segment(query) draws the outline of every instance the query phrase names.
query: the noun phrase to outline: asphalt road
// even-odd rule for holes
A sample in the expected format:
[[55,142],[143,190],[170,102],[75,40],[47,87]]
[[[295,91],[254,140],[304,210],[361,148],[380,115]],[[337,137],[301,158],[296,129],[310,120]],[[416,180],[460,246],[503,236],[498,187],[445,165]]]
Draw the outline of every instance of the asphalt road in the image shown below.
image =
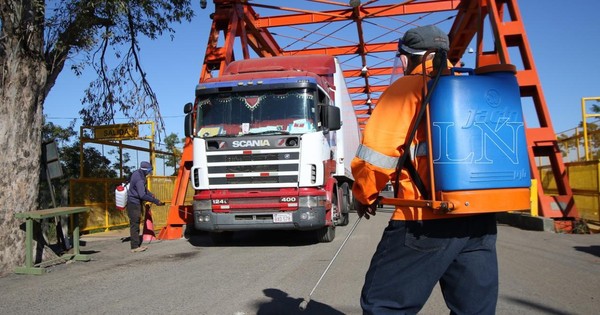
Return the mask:
[[[314,243],[310,237],[296,232],[239,232],[227,246],[214,246],[206,234],[193,236],[188,240],[152,241],[147,252],[132,254],[122,232],[84,236],[82,252],[93,257],[90,262],[65,263],[47,267],[48,272],[40,276],[11,274],[0,278],[0,314],[213,314],[217,315],[268,314],[360,314],[359,294],[369,261],[389,217],[389,209],[384,208],[371,220],[362,220],[313,294],[307,309],[302,313],[298,306],[310,292],[356,220],[356,215],[352,214],[350,225],[338,228],[336,239],[330,243]],[[497,314],[599,314],[600,305],[600,235],[575,235],[528,231],[500,224],[498,244],[500,275],[500,293]],[[437,287],[420,314],[449,314]]]

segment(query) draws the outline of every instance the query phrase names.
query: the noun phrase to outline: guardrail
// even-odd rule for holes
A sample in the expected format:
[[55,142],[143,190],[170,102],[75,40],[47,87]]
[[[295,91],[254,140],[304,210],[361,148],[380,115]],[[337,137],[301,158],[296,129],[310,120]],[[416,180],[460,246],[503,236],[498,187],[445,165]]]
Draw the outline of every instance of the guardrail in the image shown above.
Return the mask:
[[[80,230],[87,233],[95,231],[107,231],[111,229],[118,228],[127,227],[129,223],[126,211],[116,210],[114,190],[116,186],[121,183],[124,179],[100,179],[85,178],[70,180],[70,206],[84,206],[90,208],[90,211],[84,214],[80,214]],[[168,212],[173,192],[176,177],[172,176],[148,176],[148,188],[161,200],[167,203],[163,206],[152,205],[152,213],[154,228],[159,229],[166,225]]]
[[[565,163],[565,167],[580,218],[600,227],[600,169],[600,160],[592,160],[594,161],[571,162]],[[549,195],[558,194],[556,183],[552,174],[552,170],[550,166],[542,166],[538,168],[542,182],[542,186]]]

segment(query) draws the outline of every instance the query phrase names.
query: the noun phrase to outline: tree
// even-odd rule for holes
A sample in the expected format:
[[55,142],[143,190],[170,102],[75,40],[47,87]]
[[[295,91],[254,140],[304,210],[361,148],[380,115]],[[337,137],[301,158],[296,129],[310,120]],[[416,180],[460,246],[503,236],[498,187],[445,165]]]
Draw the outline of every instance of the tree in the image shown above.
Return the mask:
[[[46,122],[44,116],[44,124],[42,128],[42,143],[53,141],[53,140],[57,143],[59,156],[64,174],[63,178],[51,180],[53,187],[54,188],[48,187],[48,181],[46,180],[41,180],[39,184],[38,203],[38,208],[47,208],[52,206],[51,202],[50,189],[54,189],[56,193],[56,201],[58,205],[64,205],[68,204],[68,195],[62,193],[68,186],[68,169],[64,167],[64,147],[68,145],[71,138],[77,134],[74,130],[75,120],[70,123],[69,127],[65,128],[56,125],[51,122]],[[45,175],[42,167],[40,170],[40,178],[45,179]]]
[[131,166],[127,165],[131,160],[131,156],[128,152],[124,152],[120,155],[118,150],[112,149],[108,151],[108,155],[114,155],[114,160],[112,168],[118,171],[118,177],[129,178],[134,170]]
[[[83,171],[83,177],[90,178],[114,178],[118,177],[119,166],[118,162],[111,164],[112,161],[94,147],[84,147],[82,153],[79,140],[71,141],[71,138],[77,135],[74,129],[75,120],[69,127],[65,128],[55,125],[51,122],[45,122],[42,128],[42,141],[45,142],[53,140],[57,141],[59,159],[61,163],[63,174],[61,178],[53,179],[52,183],[56,192],[57,205],[68,205],[68,194],[62,192],[68,192],[70,179],[76,178],[80,178],[81,160],[84,160]],[[49,195],[50,189],[45,179],[40,182],[39,194],[38,198],[39,208],[47,208],[51,206],[51,198]],[[108,156],[116,155],[115,151],[109,151]],[[45,178],[43,173],[40,178]],[[83,159],[79,158],[83,153]]]
[[[90,65],[99,73],[99,79],[91,83],[83,101],[86,106],[81,111],[85,124],[111,123],[116,112],[122,112],[126,117],[143,118],[153,114],[159,128],[164,128],[156,99],[140,63],[140,49],[138,40],[142,35],[154,40],[166,32],[173,34],[172,24],[192,19],[193,13],[189,0],[75,0],[55,1],[33,0],[2,0],[0,4],[0,105],[0,146],[4,151],[0,158],[0,245],[0,273],[9,272],[24,260],[24,233],[18,229],[21,223],[14,218],[14,213],[36,209],[39,180],[44,101],[63,69],[68,58],[77,54],[85,57],[83,62],[74,66],[76,73]],[[109,56],[109,47],[115,47],[114,56]],[[115,60],[116,66],[111,69],[109,60]]]
[[[597,120],[593,122],[586,122],[586,129],[588,145],[588,152],[591,159],[600,159],[600,126]],[[589,111],[594,114],[600,114],[600,104],[593,104],[589,107]],[[583,146],[584,144],[584,139],[582,138],[578,141],[578,145]],[[584,127],[583,121],[581,121],[578,126],[579,129]],[[585,155],[582,159],[586,159]]]
[[169,167],[173,167],[174,169],[172,176],[177,176],[177,167],[181,157],[182,151],[176,146],[182,142],[175,133],[170,133],[164,140],[166,150],[172,153],[171,155],[163,154],[159,154],[156,156],[165,160],[165,165]]
[[[596,159],[600,158],[600,129],[598,124],[596,120],[596,122],[588,123],[587,125],[588,131],[587,129],[588,137],[590,154],[592,159]],[[595,114],[600,113],[600,104],[592,104],[591,111]]]

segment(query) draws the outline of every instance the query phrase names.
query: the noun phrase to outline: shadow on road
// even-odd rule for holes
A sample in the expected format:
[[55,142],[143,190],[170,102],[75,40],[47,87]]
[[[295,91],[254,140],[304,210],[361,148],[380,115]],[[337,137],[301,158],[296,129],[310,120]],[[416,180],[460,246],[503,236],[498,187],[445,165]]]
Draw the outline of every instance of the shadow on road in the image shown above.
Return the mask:
[[590,246],[575,246],[574,249],[581,252],[587,253],[593,255],[597,257],[600,257],[600,246],[592,245]]
[[233,232],[230,238],[225,241],[220,241],[216,244],[208,232],[202,232],[196,231],[190,234],[188,240],[191,245],[199,247],[213,246],[226,247],[264,246],[270,247],[273,246],[282,246],[289,247],[313,245],[317,243],[313,231],[289,231],[267,230],[265,231],[241,231]]
[[544,305],[536,301],[530,300],[525,299],[521,297],[516,297],[506,296],[502,298],[514,304],[519,305],[529,310],[535,310],[540,312],[544,314],[553,315],[563,315],[568,313],[563,310],[558,309]]
[[266,296],[272,299],[271,301],[257,305],[257,315],[278,315],[282,314],[291,315],[343,315],[344,313],[333,308],[332,307],[314,300],[312,300],[308,303],[307,308],[303,311],[300,310],[299,306],[303,299],[290,297],[287,293],[281,290],[273,288],[262,290]]

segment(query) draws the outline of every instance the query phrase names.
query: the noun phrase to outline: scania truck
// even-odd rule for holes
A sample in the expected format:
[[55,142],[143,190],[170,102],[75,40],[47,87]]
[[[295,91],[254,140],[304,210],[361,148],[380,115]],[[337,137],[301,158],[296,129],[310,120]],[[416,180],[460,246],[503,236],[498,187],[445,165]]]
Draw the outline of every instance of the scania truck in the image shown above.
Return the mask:
[[360,141],[360,130],[341,68],[336,58],[328,55],[304,55],[300,56],[282,56],[248,59],[231,62],[219,77],[212,78],[198,84],[195,93],[195,104],[188,103],[185,107],[185,136],[193,138],[193,161],[190,178],[194,191],[193,212],[194,226],[197,230],[209,232],[215,244],[229,241],[235,231],[252,230],[290,230],[313,231],[317,241],[329,242],[334,239],[336,226],[347,225],[353,202],[351,190],[353,180],[349,166]]

